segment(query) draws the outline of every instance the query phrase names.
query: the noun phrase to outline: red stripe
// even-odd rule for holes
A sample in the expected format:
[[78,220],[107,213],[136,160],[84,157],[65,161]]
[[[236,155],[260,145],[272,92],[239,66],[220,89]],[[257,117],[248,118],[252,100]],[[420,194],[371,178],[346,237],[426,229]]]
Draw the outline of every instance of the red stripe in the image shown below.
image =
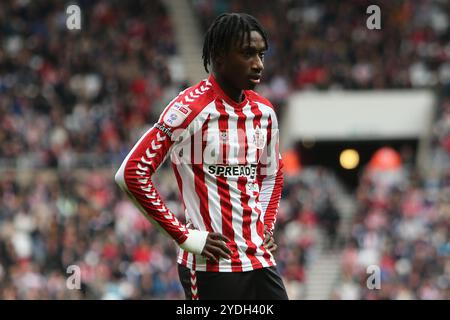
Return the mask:
[[274,214],[278,208],[280,195],[281,194],[283,181],[284,180],[283,175],[281,171],[282,166],[282,162],[280,160],[279,162],[279,170],[277,173],[272,191],[271,198],[267,207],[265,215],[269,213],[271,213],[270,219],[269,222],[273,220],[272,224],[272,228],[275,221]]
[[[268,119],[266,139],[267,149],[270,145],[271,141],[272,121],[271,117],[270,115]],[[258,232],[261,232],[263,235],[263,239],[264,237],[264,223],[259,220],[258,219],[258,224],[257,229],[258,227]],[[265,252],[264,253],[263,257],[270,262],[270,255],[268,251],[264,249]],[[267,155],[267,150],[266,152],[266,157]],[[258,197],[259,199],[259,194]]]
[[187,266],[188,256],[189,255],[188,251],[183,250],[183,256],[182,265]]
[[[208,195],[208,191],[205,180],[205,176],[203,166],[203,157],[200,164],[195,163],[193,160],[195,156],[196,149],[199,149],[194,145],[200,141],[202,142],[201,150],[203,156],[207,143],[207,138],[208,126],[210,118],[209,116],[203,125],[200,133],[195,133],[191,140],[191,159],[192,167],[194,175],[194,179],[195,191],[199,198],[199,207],[201,216],[204,224],[207,231],[214,232],[212,227],[210,214],[209,210]],[[206,270],[213,272],[218,272],[219,268],[218,264],[213,263],[206,259]],[[201,134],[201,141],[199,138],[198,134]]]
[[[270,146],[270,142],[272,134],[272,119],[269,115],[269,117],[267,120],[267,135],[266,133],[267,141],[266,139],[267,146]],[[263,240],[264,238],[264,223],[259,219],[258,218],[257,229],[259,234],[262,234]],[[268,251],[263,247],[264,251],[263,257],[267,260],[266,261],[270,263],[270,255]],[[260,174],[261,170],[259,166],[258,169],[258,174]],[[258,194],[258,200],[256,201],[259,201],[259,196]],[[261,189],[261,184],[259,186]],[[267,156],[267,152],[266,150],[266,154]]]
[[177,169],[177,165],[173,162],[172,163],[172,167],[175,177],[177,181],[178,186],[180,195],[180,198],[182,202],[183,206],[183,212],[185,212],[186,208],[183,195],[182,180],[180,175]]
[[[272,133],[271,134],[272,124],[272,120],[270,115],[268,119],[267,130],[267,141],[266,139],[267,149],[270,145],[271,141],[271,137]],[[261,165],[259,165],[257,169],[257,175],[260,175],[261,173]],[[259,183],[259,185],[260,189],[261,187],[262,180],[257,182]],[[267,152],[266,150],[265,156],[267,157]],[[267,159],[264,159],[266,162],[267,164]]]
[[[247,256],[251,262],[253,269],[261,268],[263,266],[260,262],[255,256],[256,250],[256,246],[251,240],[251,218],[252,210],[248,204],[250,197],[246,189],[246,187],[248,180],[246,176],[242,176],[238,178],[238,187],[240,191],[241,197],[241,203],[243,210],[243,224],[242,222],[243,238],[245,239],[247,247],[246,252]],[[248,141],[246,129],[245,124],[247,118],[245,114],[240,110],[234,110],[238,116],[238,122],[237,124],[239,132],[246,133],[242,138],[239,134],[239,139],[244,139],[243,143],[239,140],[239,154],[242,144],[244,147],[243,157],[243,162],[246,166],[248,163],[247,159],[248,147]]]
[[[231,240],[229,246],[233,253],[231,257],[231,262],[232,272],[238,272],[242,271],[242,262],[240,261],[236,243],[235,241],[234,232],[232,224],[232,207],[228,183],[226,178],[222,176],[217,176],[216,180],[218,192],[220,199],[222,218],[222,233]],[[216,108],[220,115],[218,123],[220,132],[226,132],[228,135],[228,124],[229,116],[225,109],[223,103],[220,99],[216,99]],[[228,151],[228,143],[223,143],[222,147],[225,163],[227,163]]]
[[[198,280],[194,286],[193,280],[192,273],[191,276],[191,288],[192,300],[199,300],[199,295],[198,284]],[[197,278],[196,275],[196,259],[194,254],[193,257],[193,263],[192,268],[194,275],[195,278]],[[192,293],[194,292],[192,291],[196,289],[197,287],[197,294]]]
[[[180,175],[176,167],[176,164],[172,162],[172,166],[174,174],[176,178],[179,189],[180,195],[183,205],[184,210],[186,210],[182,190],[182,180]],[[182,263],[185,267],[188,257],[188,253],[187,251],[183,251],[183,259]]]
[[[209,115],[207,119],[203,124],[201,132],[194,134],[191,139],[191,161],[194,174],[194,179],[195,189],[197,194],[199,198],[199,203],[200,213],[202,217],[206,230],[213,233],[211,222],[211,218],[209,213],[208,196],[208,190],[206,186],[205,180],[205,176],[203,168],[203,163],[197,164],[193,161],[194,157],[195,147],[195,143],[202,142],[201,150],[203,154],[207,144],[207,134],[209,119]],[[201,134],[201,141],[199,138],[199,134]]]

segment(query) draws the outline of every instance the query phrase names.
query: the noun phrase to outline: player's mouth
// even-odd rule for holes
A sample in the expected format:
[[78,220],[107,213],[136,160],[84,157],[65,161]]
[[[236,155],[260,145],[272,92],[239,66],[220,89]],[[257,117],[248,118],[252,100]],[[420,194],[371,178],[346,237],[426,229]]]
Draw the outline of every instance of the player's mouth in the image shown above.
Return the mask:
[[250,75],[249,78],[250,82],[254,83],[255,84],[259,84],[261,79],[261,75]]

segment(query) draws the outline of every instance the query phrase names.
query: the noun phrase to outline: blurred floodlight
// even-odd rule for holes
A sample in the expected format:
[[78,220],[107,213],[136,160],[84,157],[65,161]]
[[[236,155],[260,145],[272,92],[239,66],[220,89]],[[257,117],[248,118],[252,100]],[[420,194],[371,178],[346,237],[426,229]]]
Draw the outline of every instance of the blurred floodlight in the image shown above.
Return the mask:
[[343,168],[348,169],[353,169],[357,167],[359,163],[360,158],[358,153],[356,150],[352,149],[346,149],[341,152],[340,157],[340,163]]

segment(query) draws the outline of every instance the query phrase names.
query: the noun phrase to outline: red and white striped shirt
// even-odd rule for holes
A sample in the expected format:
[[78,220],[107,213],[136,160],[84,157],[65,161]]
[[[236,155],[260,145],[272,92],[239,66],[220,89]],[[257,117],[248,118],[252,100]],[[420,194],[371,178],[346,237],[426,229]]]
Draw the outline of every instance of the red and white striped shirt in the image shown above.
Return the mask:
[[[180,249],[177,262],[196,271],[241,272],[276,265],[272,254],[263,247],[264,226],[273,231],[278,209],[283,181],[281,157],[278,150],[278,127],[276,115],[270,102],[252,90],[244,91],[245,99],[239,104],[224,94],[214,78],[210,77],[181,92],[165,109],[156,124],[143,135],[126,157],[116,175],[117,182],[149,220],[180,244],[187,240],[190,229],[221,233],[232,241],[227,245],[233,252],[230,260],[220,259],[218,263],[211,262],[202,256]],[[169,154],[185,210],[186,225],[182,224],[164,204],[150,178]]]

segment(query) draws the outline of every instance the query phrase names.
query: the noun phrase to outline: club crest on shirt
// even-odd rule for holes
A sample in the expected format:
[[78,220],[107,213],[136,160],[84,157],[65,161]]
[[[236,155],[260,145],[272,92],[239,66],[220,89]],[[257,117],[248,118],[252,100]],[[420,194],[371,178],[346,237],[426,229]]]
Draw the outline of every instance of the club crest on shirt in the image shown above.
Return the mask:
[[221,131],[220,134],[220,138],[221,142],[225,144],[226,142],[227,144],[228,139],[228,135],[227,131]]
[[191,112],[191,109],[186,105],[180,102],[175,102],[169,109],[166,113],[163,119],[164,123],[172,127],[176,127],[182,124],[187,117]]
[[253,142],[255,145],[257,149],[263,149],[265,144],[265,137],[263,131],[259,128],[261,127],[257,127],[254,133]]

